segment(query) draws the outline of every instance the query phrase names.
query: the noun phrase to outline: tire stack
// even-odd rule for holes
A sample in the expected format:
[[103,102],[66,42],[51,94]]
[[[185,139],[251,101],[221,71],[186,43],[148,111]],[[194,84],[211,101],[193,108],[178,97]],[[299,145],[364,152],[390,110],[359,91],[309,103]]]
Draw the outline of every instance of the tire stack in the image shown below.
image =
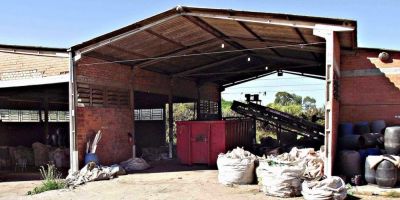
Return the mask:
[[[371,184],[378,184],[378,186],[389,188],[397,181],[387,179],[384,174],[393,173],[398,175],[394,178],[400,180],[400,169],[389,161],[383,160],[378,163],[374,168],[370,167],[371,164],[376,157],[380,158],[379,155],[385,154],[385,156],[396,156],[400,154],[400,126],[386,127],[386,124],[384,120],[377,120],[370,122],[366,122],[366,121],[354,123],[341,123],[339,126],[338,151],[338,162],[339,168],[338,172],[346,178],[346,181],[356,185],[362,184],[364,182]],[[364,181],[357,180],[360,175],[362,176]]]

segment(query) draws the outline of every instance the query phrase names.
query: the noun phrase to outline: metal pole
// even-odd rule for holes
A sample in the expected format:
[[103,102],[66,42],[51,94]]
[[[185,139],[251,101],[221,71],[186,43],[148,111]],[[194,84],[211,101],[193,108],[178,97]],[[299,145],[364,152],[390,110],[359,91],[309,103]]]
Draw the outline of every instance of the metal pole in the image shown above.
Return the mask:
[[75,77],[74,60],[74,56],[72,51],[70,51],[69,54],[70,61],[69,66],[70,79],[69,82],[69,122],[70,128],[69,132],[70,144],[70,173],[75,172],[79,170],[78,155],[77,147],[76,142],[76,129],[75,113],[76,109],[75,105],[76,99],[76,86]]

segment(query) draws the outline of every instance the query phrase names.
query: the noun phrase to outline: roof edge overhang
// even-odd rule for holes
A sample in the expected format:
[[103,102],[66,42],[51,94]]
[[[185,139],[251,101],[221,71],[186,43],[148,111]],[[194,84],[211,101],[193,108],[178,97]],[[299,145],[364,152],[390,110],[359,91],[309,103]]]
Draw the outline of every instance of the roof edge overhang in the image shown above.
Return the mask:
[[68,83],[69,81],[69,74],[64,74],[62,75],[52,76],[37,78],[26,79],[16,80],[0,81],[0,88],[5,88],[22,87],[27,86],[44,85],[55,84],[64,83]]
[[[353,49],[357,48],[357,23],[355,20],[345,19],[340,19],[320,17],[303,16],[299,15],[287,14],[269,13],[245,11],[240,11],[228,9],[201,8],[182,6],[178,6],[171,9],[127,26],[105,34],[84,42],[73,46],[68,50],[73,51],[84,51],[95,45],[104,45],[112,42],[115,37],[132,34],[138,31],[144,30],[152,26],[163,22],[175,17],[183,15],[194,15],[202,17],[212,17],[234,20],[246,20],[246,17],[258,18],[260,23],[262,19],[266,23],[280,25],[287,25],[296,27],[311,28],[311,24],[335,27],[343,27],[338,31],[353,31]],[[288,24],[284,24],[283,21],[292,22]]]
[[66,53],[68,48],[49,47],[39,46],[20,45],[2,44],[0,44],[0,48],[15,49],[25,50],[48,51],[59,52]]

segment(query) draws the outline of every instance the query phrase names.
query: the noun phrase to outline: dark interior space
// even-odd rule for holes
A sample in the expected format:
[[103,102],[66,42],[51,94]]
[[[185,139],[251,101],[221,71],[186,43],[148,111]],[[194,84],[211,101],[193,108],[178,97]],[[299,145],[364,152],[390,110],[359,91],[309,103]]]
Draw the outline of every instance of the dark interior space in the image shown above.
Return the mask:
[[31,180],[40,178],[38,168],[48,163],[52,163],[63,172],[69,167],[69,138],[68,83],[67,83],[33,86],[2,88],[0,90],[0,139],[0,176],[0,180],[6,181],[15,180]]

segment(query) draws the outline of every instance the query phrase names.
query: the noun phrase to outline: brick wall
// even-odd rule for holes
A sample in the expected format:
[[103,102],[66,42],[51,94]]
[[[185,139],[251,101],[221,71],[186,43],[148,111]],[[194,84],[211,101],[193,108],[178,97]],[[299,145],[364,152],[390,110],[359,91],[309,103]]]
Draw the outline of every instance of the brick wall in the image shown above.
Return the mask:
[[69,58],[65,57],[52,55],[34,54],[17,53],[7,52],[0,52],[0,81],[10,80],[14,80],[32,78],[44,77],[64,74],[68,72],[69,62]]
[[[82,164],[86,147],[86,142],[94,137],[94,133],[101,129],[103,134],[103,136],[97,148],[96,154],[97,153],[101,163],[106,165],[118,163],[131,157],[132,155],[131,145],[129,142],[127,133],[132,132],[134,124],[131,108],[128,106],[124,107],[78,107],[76,113],[76,120],[77,142],[79,154],[79,160]],[[76,70],[78,82],[123,88],[129,88],[131,77],[131,68],[126,66],[116,64],[98,65],[83,65],[87,63],[99,62],[99,60],[87,57],[84,57],[78,62]]]
[[[130,105],[127,107],[99,107],[88,106],[84,107],[78,107],[76,113],[76,125],[78,149],[80,162],[83,162],[87,139],[94,137],[94,131],[101,129],[103,130],[103,137],[97,149],[97,153],[101,163],[106,165],[111,164],[118,163],[131,157],[131,144],[129,143],[127,133],[132,131],[134,127],[134,121]],[[93,63],[103,62],[103,60],[87,57],[83,57],[77,62],[76,73],[78,84],[81,83],[95,85],[100,85],[124,89],[129,89],[132,84],[135,91],[155,94],[168,95],[169,91],[170,77],[165,75],[135,68],[133,71],[131,67],[125,65],[113,64],[87,65]],[[197,99],[197,87],[194,81],[183,79],[175,79],[173,91],[174,96]],[[218,86],[214,84],[208,83],[201,86],[200,93],[202,99],[217,101],[219,96]]]
[[354,55],[342,55],[341,62],[340,100],[340,122],[372,121],[379,119],[384,119],[389,125],[400,124],[400,53],[396,52],[389,52],[392,58],[389,62],[384,63],[379,60],[378,56],[381,51],[377,50],[370,50],[364,49],[359,51]]

